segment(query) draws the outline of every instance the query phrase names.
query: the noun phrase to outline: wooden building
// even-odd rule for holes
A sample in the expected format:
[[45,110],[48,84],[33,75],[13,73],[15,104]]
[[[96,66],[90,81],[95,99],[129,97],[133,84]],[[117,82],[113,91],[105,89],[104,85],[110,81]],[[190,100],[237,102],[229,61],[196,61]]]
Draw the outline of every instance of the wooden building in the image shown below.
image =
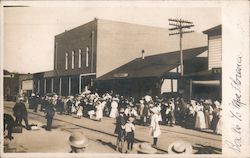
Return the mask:
[[[112,90],[116,93],[129,97],[130,95],[134,97],[139,98],[148,94],[156,96],[165,95],[172,96],[176,96],[179,92],[179,84],[181,84],[179,80],[180,76],[180,59],[179,61],[180,51],[175,51],[173,52],[168,52],[156,55],[148,56],[135,59],[120,67],[98,78],[97,77],[96,86],[99,91]],[[207,51],[207,47],[197,47],[199,48],[187,49],[183,51],[184,63],[184,74],[194,73],[202,71],[207,69],[207,57],[199,57],[199,55]]]
[[187,93],[185,94],[189,94],[189,98],[208,98],[216,100],[221,100],[222,92],[222,76],[221,78],[222,70],[222,27],[223,26],[219,25],[214,27],[207,30],[203,31],[204,34],[207,34],[208,42],[208,69],[204,71],[199,72],[185,75],[184,78],[186,80],[182,81],[185,82],[184,85],[188,85],[190,86],[184,88]]

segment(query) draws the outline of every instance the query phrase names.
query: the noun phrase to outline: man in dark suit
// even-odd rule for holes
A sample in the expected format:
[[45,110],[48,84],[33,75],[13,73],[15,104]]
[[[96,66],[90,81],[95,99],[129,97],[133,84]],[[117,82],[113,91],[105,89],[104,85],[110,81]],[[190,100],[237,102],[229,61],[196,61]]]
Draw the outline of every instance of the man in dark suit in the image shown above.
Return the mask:
[[8,134],[7,134],[6,138],[9,138],[11,141],[13,138],[12,133],[13,127],[15,123],[13,117],[11,115],[4,113],[4,133],[6,129],[8,130]]
[[53,118],[55,114],[55,109],[52,103],[52,99],[49,99],[48,104],[47,106],[46,104],[46,109],[45,110],[46,116],[45,117],[47,120],[47,124],[46,129],[47,131],[51,131]]
[[119,111],[119,116],[117,116],[116,121],[115,134],[117,134],[116,148],[117,152],[119,150],[119,146],[121,148],[121,152],[124,152],[122,151],[125,139],[125,131],[123,127],[125,125],[126,121],[124,113],[124,109],[122,107]]
[[22,125],[22,120],[26,121],[25,122],[26,129],[30,130],[30,127],[28,123],[28,114],[25,104],[23,103],[24,99],[23,97],[22,97],[18,99],[19,101],[14,105],[13,110],[13,115],[15,116],[16,120],[15,119],[16,124],[20,125],[21,127]]

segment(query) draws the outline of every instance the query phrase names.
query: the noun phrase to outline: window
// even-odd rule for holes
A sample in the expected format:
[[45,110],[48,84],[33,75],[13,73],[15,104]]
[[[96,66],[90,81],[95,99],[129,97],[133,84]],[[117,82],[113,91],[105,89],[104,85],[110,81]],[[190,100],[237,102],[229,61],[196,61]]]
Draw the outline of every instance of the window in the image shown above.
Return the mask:
[[79,58],[78,67],[81,68],[82,56],[82,52],[80,48],[79,51]]
[[68,67],[68,53],[66,53],[65,56],[65,68],[67,71]]
[[89,65],[89,49],[90,48],[86,47],[86,67],[90,66]]
[[74,69],[74,62],[75,58],[74,55],[74,51],[72,51],[72,63],[71,61],[72,65],[72,69]]

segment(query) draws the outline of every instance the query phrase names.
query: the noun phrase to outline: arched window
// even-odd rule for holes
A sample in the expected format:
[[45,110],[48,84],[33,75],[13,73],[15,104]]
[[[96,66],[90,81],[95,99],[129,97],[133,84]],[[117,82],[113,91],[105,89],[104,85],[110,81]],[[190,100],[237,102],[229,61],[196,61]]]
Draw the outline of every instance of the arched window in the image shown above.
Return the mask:
[[65,56],[65,68],[67,71],[68,67],[68,53],[66,53]]
[[82,51],[83,50],[79,49],[79,56],[78,67],[81,68],[82,60]]
[[73,50],[72,52],[72,69],[74,69],[74,65],[75,57],[74,58],[75,55]]
[[90,66],[89,65],[89,47],[86,47],[86,67]]

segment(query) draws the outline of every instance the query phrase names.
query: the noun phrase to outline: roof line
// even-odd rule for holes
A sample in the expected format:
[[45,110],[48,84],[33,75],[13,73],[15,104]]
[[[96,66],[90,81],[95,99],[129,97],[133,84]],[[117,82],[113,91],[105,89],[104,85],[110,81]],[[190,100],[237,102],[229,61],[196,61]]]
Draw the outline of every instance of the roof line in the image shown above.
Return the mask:
[[[166,54],[175,53],[181,51],[179,50],[175,51],[167,52],[151,55],[147,56],[145,56],[145,58],[155,56]],[[204,46],[200,47],[197,47],[193,48],[183,49],[183,51],[187,51],[190,50],[195,49],[208,48],[208,46]],[[139,59],[142,57],[139,57],[134,60]]]

